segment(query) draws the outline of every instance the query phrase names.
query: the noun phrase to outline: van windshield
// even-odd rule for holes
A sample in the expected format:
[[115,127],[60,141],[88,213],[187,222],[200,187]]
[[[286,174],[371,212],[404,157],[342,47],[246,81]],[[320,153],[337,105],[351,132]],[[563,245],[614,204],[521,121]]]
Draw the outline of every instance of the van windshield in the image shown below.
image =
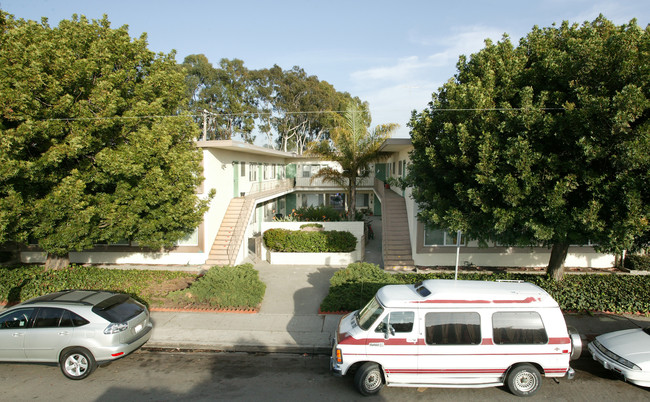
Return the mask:
[[383,312],[384,309],[374,297],[366,306],[357,312],[356,316],[359,327],[364,330],[368,330]]

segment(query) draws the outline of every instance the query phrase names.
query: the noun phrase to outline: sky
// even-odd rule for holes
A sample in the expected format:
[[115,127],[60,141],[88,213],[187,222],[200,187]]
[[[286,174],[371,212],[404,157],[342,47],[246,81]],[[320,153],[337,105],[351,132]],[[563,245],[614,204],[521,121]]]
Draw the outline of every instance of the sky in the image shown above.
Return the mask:
[[286,0],[233,0],[227,1],[209,0],[0,0],[0,8],[18,18],[40,21],[45,16],[52,27],[76,14],[100,20],[105,13],[114,28],[128,25],[132,38],[146,32],[150,51],[169,53],[175,49],[177,62],[181,63],[188,54],[204,54],[215,67],[222,58],[243,60],[248,69],[269,68],[276,64],[286,70],[298,65],[307,73],[332,84],[337,91],[347,92],[369,102],[373,126],[385,123],[398,123],[400,127],[393,137],[406,138],[410,135],[407,125],[413,110],[420,111],[425,109],[433,93],[456,73],[456,63],[460,55],[470,55],[483,49],[486,37],[498,42],[506,33],[515,44],[535,26],[546,27],[566,21],[580,23],[593,20],[600,14],[617,24],[625,24],[635,17],[639,26],[646,27],[650,22],[650,0],[493,0],[489,1],[385,0]]

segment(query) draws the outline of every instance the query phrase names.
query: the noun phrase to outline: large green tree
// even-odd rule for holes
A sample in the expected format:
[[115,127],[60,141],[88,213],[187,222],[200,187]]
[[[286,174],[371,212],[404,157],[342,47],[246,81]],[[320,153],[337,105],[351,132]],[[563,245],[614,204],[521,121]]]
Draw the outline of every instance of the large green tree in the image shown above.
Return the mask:
[[352,97],[348,92],[339,92],[328,82],[319,80],[317,76],[309,75],[302,69],[296,66],[289,70],[283,70],[276,65],[268,70],[260,70],[256,73],[260,97],[264,110],[269,112],[267,121],[268,127],[267,131],[275,133],[279,148],[285,151],[294,151],[301,155],[306,150],[308,143],[328,139],[331,131],[337,126],[337,120],[338,112],[344,111],[348,104],[353,104],[359,107],[363,107],[363,103],[358,97]]
[[561,279],[569,245],[593,242],[602,250],[617,251],[631,247],[635,239],[649,229],[650,208],[650,28],[641,28],[634,21],[618,27],[601,16],[590,23],[535,28],[514,47],[507,37],[495,44],[487,40],[484,49],[468,58],[461,57],[458,63],[458,73],[434,94],[427,110],[414,114],[410,123],[414,149],[408,179],[414,190],[413,194],[421,209],[420,218],[432,226],[462,231],[471,238],[514,245],[548,245],[552,249],[547,271],[556,279]]
[[259,98],[256,84],[253,73],[244,66],[244,62],[238,59],[221,59],[218,68],[213,67],[203,54],[186,56],[183,65],[186,70],[186,82],[190,99],[190,109],[204,127],[204,132],[206,139],[229,139],[239,137],[246,142],[252,143],[255,138],[253,133],[255,126],[255,120],[258,115],[258,106]]
[[202,179],[201,154],[192,141],[200,134],[191,117],[179,114],[180,107],[186,104],[184,75],[172,55],[155,54],[147,49],[146,36],[131,40],[126,26],[114,30],[107,19],[89,21],[83,16],[61,21],[57,27],[50,27],[45,19],[40,23],[22,20],[0,11],[0,242],[36,242],[48,253],[50,262],[65,261],[68,251],[89,249],[96,243],[129,240],[153,249],[169,246],[195,229],[201,221],[207,203],[196,196],[195,189]]
[[308,149],[308,154],[318,156],[321,160],[338,162],[340,169],[330,167],[322,168],[311,179],[319,178],[333,182],[343,187],[348,195],[348,205],[347,216],[348,220],[353,220],[356,212],[356,189],[359,184],[358,180],[369,176],[370,171],[369,167],[370,163],[380,160],[383,155],[380,148],[383,143],[397,128],[398,124],[381,124],[370,131],[369,127],[371,119],[367,107],[361,108],[354,104],[348,106],[342,117],[338,119],[340,125],[332,130],[328,139],[311,143]]

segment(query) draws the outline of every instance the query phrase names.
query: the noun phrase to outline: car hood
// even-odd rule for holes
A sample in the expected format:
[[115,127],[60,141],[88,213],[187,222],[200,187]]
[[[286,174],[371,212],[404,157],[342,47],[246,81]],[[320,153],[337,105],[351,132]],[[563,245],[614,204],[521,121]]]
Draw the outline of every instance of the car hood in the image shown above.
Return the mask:
[[644,370],[650,370],[650,336],[641,329],[629,329],[605,334],[601,335],[596,338],[603,346],[612,352],[638,365]]

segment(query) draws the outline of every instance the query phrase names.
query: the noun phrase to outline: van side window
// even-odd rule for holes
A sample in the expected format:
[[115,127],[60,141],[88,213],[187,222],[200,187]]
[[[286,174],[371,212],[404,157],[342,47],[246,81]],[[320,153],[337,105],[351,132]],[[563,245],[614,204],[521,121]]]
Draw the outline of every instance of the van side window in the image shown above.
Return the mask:
[[431,313],[426,313],[425,318],[426,333],[425,337],[427,345],[475,345],[481,343],[480,317],[478,313],[470,312],[433,312]]
[[541,318],[537,312],[497,312],[492,316],[493,330],[493,342],[498,345],[515,344],[546,344],[549,340]]
[[403,312],[390,312],[384,319],[376,328],[375,332],[384,332],[389,324],[393,328],[396,333],[408,333],[412,332],[413,328],[414,320],[414,312],[408,311]]

